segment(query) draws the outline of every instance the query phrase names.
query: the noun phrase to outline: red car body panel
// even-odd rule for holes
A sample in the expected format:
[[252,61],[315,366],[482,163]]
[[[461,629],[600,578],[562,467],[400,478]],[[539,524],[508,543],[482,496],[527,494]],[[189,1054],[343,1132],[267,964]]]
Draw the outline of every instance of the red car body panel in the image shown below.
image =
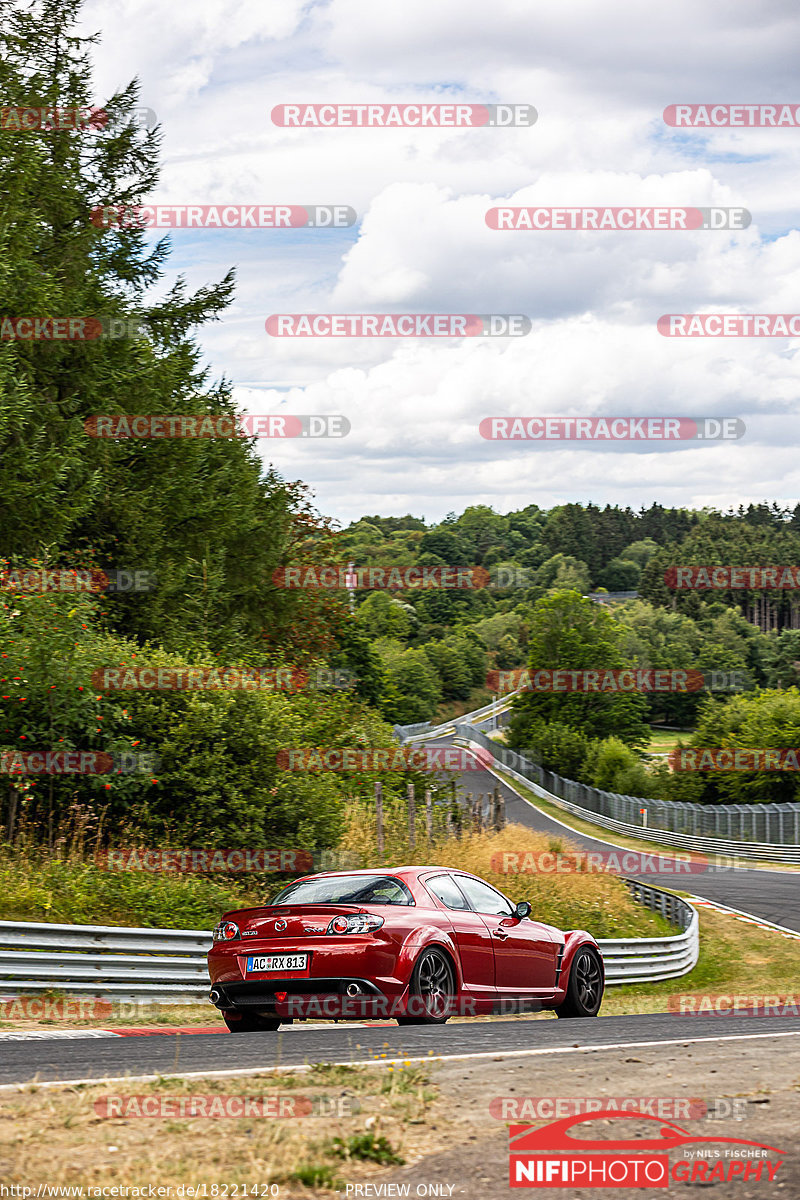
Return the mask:
[[[449,908],[424,885],[436,876],[447,875],[475,880],[479,878],[454,868],[419,866],[324,873],[300,878],[295,883],[338,877],[381,876],[402,882],[413,897],[413,905],[377,903],[289,903],[228,912],[221,918],[238,926],[240,938],[215,942],[208,954],[209,975],[220,1009],[246,1007],[255,1012],[260,1002],[268,1011],[274,992],[309,995],[341,994],[349,981],[357,981],[366,994],[402,1005],[407,999],[414,966],[422,952],[433,945],[447,953],[453,967],[457,1004],[469,1001],[464,1012],[497,1012],[498,1002],[514,999],[536,1001],[542,1008],[552,1008],[564,1001],[573,956],[580,946],[588,944],[599,951],[596,941],[586,931],[563,932],[534,920]],[[309,954],[305,970],[247,972],[247,957],[274,954]],[[385,919],[381,928],[362,934],[327,934],[331,919],[360,912],[375,914]]]

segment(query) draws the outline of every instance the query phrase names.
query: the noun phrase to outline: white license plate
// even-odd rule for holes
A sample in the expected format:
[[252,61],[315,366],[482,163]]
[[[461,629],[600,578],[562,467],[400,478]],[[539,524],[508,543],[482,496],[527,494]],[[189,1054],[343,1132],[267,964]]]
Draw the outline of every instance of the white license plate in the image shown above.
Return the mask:
[[275,972],[305,970],[307,966],[308,956],[305,952],[297,954],[285,954],[258,956],[248,956],[247,961],[247,972]]

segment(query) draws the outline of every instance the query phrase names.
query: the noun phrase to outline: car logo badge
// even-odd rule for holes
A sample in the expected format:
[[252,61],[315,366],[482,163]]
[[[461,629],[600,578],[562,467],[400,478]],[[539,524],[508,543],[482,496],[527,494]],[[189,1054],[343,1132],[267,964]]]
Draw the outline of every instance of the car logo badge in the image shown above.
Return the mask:
[[274,927],[276,931],[284,931],[287,927],[287,920],[281,919],[276,921]]

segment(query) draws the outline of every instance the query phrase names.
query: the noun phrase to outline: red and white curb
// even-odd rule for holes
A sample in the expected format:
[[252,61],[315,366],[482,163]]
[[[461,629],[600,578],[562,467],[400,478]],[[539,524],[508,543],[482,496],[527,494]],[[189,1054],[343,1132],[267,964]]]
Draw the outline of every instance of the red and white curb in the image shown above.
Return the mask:
[[[110,1029],[94,1028],[63,1030],[22,1030],[0,1031],[0,1041],[11,1041],[65,1039],[161,1036],[188,1035],[227,1035],[228,1031],[225,1025],[204,1026],[167,1027],[161,1026],[121,1027]],[[281,1032],[292,1032],[303,1028],[307,1030],[326,1029],[332,1026],[325,1023],[300,1023],[300,1024],[281,1026]],[[347,1022],[349,1029],[366,1029],[386,1027],[396,1028],[395,1021],[365,1023]]]

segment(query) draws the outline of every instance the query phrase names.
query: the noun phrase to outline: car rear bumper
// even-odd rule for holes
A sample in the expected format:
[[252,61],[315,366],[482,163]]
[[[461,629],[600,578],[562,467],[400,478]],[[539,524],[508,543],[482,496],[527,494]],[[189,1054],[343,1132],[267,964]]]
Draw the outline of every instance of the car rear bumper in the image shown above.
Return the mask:
[[258,940],[245,946],[218,944],[209,952],[208,963],[212,989],[212,1001],[220,1009],[237,1009],[294,1019],[339,1019],[380,1018],[387,1008],[401,1003],[407,991],[407,982],[397,975],[396,947],[385,941],[352,937],[345,941],[331,938],[309,939],[290,948],[311,954],[307,972],[271,973],[247,973],[248,956],[285,952],[290,950],[284,942]]
[[222,982],[212,985],[212,992],[218,993],[218,998],[211,1001],[219,1008],[239,1007],[244,1008],[260,1007],[265,1003],[274,1003],[277,993],[294,996],[348,995],[348,986],[356,985],[362,995],[379,997],[385,995],[372,981],[353,978],[307,978],[265,979],[237,982]]

